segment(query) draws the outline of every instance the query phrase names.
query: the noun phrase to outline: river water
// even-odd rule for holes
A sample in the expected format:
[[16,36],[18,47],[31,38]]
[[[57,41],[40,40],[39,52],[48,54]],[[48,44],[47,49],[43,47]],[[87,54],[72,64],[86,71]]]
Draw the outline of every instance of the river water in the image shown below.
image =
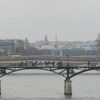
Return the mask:
[[64,78],[58,75],[53,74],[41,71],[34,71],[30,73],[30,71],[29,71],[26,73],[25,74],[23,70],[23,73],[21,72],[6,76],[2,78],[1,79],[2,90],[2,94],[0,98],[0,100],[100,100],[100,75],[79,75],[73,78],[72,81],[72,87],[73,95],[70,97],[68,97],[64,96]]

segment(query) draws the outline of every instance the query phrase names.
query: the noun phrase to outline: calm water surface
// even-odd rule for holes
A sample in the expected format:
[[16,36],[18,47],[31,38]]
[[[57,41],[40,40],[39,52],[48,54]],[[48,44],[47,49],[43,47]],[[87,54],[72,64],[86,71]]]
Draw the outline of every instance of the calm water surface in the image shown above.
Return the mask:
[[100,100],[100,75],[81,75],[77,76],[72,79],[72,85],[73,93],[72,97],[68,97],[64,96],[63,92],[64,90],[64,78],[58,75],[54,75],[49,73],[50,74],[43,72],[39,73],[39,70],[38,72],[34,72],[30,74],[26,73],[27,74],[18,74],[10,75],[6,76],[1,79],[2,83],[2,94],[0,98],[0,100]]

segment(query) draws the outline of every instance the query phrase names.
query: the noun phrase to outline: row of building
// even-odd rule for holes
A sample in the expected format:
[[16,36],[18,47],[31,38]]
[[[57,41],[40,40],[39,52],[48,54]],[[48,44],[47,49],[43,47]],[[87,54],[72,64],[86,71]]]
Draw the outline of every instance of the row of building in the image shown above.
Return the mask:
[[96,43],[95,41],[71,41],[73,42],[59,41],[58,41],[56,36],[55,41],[49,41],[47,35],[45,35],[44,40],[38,41],[37,41],[34,43],[30,43],[27,38],[25,40],[17,39],[6,39],[0,40],[0,55],[18,54],[27,54],[29,55],[34,54],[32,55],[36,54],[34,55],[42,54],[40,55],[48,54],[53,55],[57,54],[62,55],[67,52],[70,53],[71,49],[73,51],[71,52],[79,51],[77,52],[81,51],[79,52],[88,51],[92,51],[97,50]]
[[58,42],[57,37],[56,37],[55,41],[49,41],[47,37],[47,34],[44,38],[44,40],[35,42],[34,45],[35,47],[42,50],[43,49],[49,49],[49,50],[53,49],[51,50],[55,49],[53,50],[58,49],[58,50],[65,49],[77,49],[90,50],[96,50],[97,49],[96,45],[96,41],[73,41],[69,42],[63,41],[59,41]]
[[28,40],[27,41],[27,37],[25,40],[17,39],[4,39],[0,40],[0,55],[4,55],[5,53],[5,55],[12,54],[22,54],[24,50],[28,49],[26,48],[31,48],[31,46]]

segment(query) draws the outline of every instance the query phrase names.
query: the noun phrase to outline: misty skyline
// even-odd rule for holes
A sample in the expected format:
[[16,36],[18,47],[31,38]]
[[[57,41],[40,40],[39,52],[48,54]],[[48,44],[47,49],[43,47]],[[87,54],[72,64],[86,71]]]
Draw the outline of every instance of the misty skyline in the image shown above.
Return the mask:
[[0,39],[24,39],[27,37],[29,41],[35,42],[33,41],[43,40],[45,35],[47,35],[49,40],[53,40],[54,41],[57,34],[57,36],[59,41],[76,41],[95,40],[97,36],[97,33],[100,32],[100,12],[99,14],[100,8],[100,1],[98,0],[0,0]]

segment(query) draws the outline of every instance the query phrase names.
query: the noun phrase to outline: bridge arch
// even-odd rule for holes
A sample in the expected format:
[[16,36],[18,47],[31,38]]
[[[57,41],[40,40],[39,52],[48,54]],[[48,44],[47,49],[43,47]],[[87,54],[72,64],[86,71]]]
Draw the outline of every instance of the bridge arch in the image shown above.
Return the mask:
[[[98,68],[94,67],[90,67],[85,69],[83,69],[77,72],[74,72],[74,69],[76,68],[70,67],[66,67],[65,69],[65,66],[63,70],[63,68],[54,68],[56,69],[52,68],[54,69],[50,68],[49,69],[43,68],[37,68],[38,70],[42,70],[51,72],[61,76],[67,79],[68,80],[69,80],[74,77],[82,73],[87,72],[92,70],[96,70]],[[15,69],[8,68],[8,69],[0,69],[1,74],[2,73],[0,77],[1,78],[12,73],[17,72],[23,70],[27,70],[31,68],[29,67],[25,68],[27,67],[23,68]],[[70,71],[73,70],[73,71],[71,74]],[[6,72],[6,70],[10,71],[8,72]],[[33,68],[32,70],[34,70]],[[100,67],[99,66],[99,68],[100,68]],[[60,71],[59,72],[59,70],[60,70]]]
[[[12,73],[24,70],[30,70],[26,68],[22,68],[20,69],[15,69],[17,70],[9,69],[5,69],[7,70],[11,70],[8,72],[1,70],[0,71],[0,72],[4,74],[1,74],[0,78],[1,78]],[[51,72],[61,76],[65,78],[67,78],[63,75],[65,74],[60,74],[64,71],[66,70],[62,70],[61,72],[58,72],[54,71],[58,69],[52,69],[54,70],[50,69],[51,70],[47,69],[35,69],[38,70],[42,70]],[[34,70],[33,68],[32,70]]]
[[87,72],[95,69],[91,68],[89,69],[85,69],[73,74],[69,77],[70,79],[82,73]]

